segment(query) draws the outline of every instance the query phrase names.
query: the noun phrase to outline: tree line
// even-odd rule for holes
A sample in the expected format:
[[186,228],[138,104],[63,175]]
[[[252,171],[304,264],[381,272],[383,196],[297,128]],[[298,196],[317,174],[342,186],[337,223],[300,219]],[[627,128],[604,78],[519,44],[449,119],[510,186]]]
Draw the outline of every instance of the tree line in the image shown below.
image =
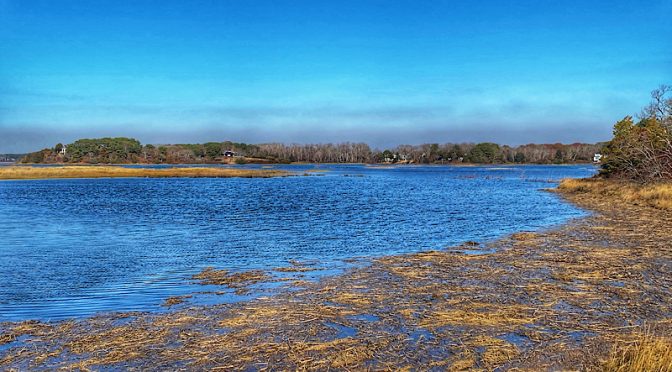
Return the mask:
[[0,154],[0,162],[15,162],[25,156],[25,154]]
[[227,141],[198,144],[144,145],[132,138],[119,137],[115,138],[81,139],[66,145],[60,144],[23,156],[22,163],[77,163],[100,164],[149,163],[184,164],[230,162],[251,162],[285,163],[298,162],[323,163],[380,163],[425,164],[473,163],[482,164],[511,163],[560,164],[583,162],[590,162],[594,154],[600,150],[601,144],[530,144],[514,147],[492,143],[457,143],[410,145],[402,145],[385,150],[373,149],[366,143],[310,144],[284,144],[280,143],[250,144]]
[[601,172],[603,176],[611,178],[621,178],[643,183],[672,180],[672,87],[668,85],[662,85],[651,92],[651,101],[638,115],[638,122],[634,121],[632,116],[628,116],[614,124],[613,137],[604,147],[604,153],[605,157]]

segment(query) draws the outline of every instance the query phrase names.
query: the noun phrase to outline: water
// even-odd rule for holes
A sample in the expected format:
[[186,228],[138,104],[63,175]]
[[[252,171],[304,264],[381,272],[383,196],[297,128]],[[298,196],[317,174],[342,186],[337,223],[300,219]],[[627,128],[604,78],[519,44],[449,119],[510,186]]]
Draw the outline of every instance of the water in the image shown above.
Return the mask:
[[[232,270],[267,269],[287,265],[289,259],[318,263],[323,267],[338,268],[344,265],[342,260],[353,257],[366,257],[444,248],[467,241],[487,241],[516,231],[541,229],[562,223],[571,218],[583,216],[584,212],[560,200],[556,195],[538,190],[551,187],[561,178],[590,176],[596,170],[591,166],[447,167],[430,166],[369,167],[358,165],[274,166],[299,172],[317,168],[329,172],[313,172],[310,176],[264,179],[106,179],[0,181],[0,321],[31,319],[51,320],[85,316],[107,311],[158,311],[166,297],[204,290],[188,278],[208,266]],[[217,302],[239,299],[232,295],[206,300]]]

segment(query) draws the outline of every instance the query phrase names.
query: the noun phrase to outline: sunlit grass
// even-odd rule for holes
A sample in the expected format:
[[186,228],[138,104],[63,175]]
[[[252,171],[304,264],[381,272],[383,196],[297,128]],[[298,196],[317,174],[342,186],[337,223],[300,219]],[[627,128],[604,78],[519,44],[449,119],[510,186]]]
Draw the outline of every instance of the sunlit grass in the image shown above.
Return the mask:
[[654,336],[647,334],[642,334],[633,344],[616,349],[604,365],[604,371],[609,372],[652,371],[661,372],[668,371],[672,371],[672,341],[668,339]]
[[164,169],[130,168],[115,166],[65,166],[61,167],[6,167],[0,168],[0,179],[38,179],[61,178],[113,178],[136,177],[161,178],[174,177],[199,178],[214,177],[212,178],[241,177],[249,178],[256,177],[275,177],[288,175],[287,172],[276,170],[261,170],[226,168],[170,168]]
[[559,190],[572,193],[588,193],[611,199],[615,201],[622,201],[632,204],[645,205],[661,209],[672,210],[672,184],[668,183],[662,183],[643,185],[622,181],[595,179],[564,179],[559,186]]

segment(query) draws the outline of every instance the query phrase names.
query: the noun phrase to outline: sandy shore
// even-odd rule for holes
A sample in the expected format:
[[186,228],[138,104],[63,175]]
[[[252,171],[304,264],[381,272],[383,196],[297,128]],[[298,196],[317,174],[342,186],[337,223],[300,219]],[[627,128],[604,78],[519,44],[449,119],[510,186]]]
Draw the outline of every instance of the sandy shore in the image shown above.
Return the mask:
[[[572,369],[602,370],[615,349],[621,349],[647,332],[650,337],[672,334],[672,221],[671,211],[599,197],[593,192],[565,192],[562,196],[595,214],[550,231],[535,233],[518,233],[484,247],[468,246],[447,250],[380,258],[369,265],[316,283],[300,283],[300,289],[244,303],[182,309],[164,314],[121,314],[54,323],[25,322],[0,325],[0,367],[21,369],[98,368],[261,370],[266,369],[319,369],[378,370],[421,369],[452,370],[475,369]],[[198,277],[211,282],[216,279],[229,286],[234,277],[213,270]],[[495,248],[495,253],[470,255],[470,251]]]
[[261,169],[263,170],[206,167],[168,168],[157,169],[143,168],[129,168],[117,166],[74,166],[40,167],[19,166],[21,167],[0,167],[0,180],[17,179],[40,179],[63,178],[129,178],[133,177],[160,178],[178,177],[187,178],[226,178],[231,177],[264,178],[290,175],[284,171]]

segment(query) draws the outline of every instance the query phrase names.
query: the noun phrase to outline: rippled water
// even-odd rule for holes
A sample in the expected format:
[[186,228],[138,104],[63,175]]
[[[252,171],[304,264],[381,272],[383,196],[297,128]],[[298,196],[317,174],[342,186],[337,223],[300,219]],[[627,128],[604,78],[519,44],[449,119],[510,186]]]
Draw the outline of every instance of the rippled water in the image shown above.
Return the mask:
[[[234,270],[267,269],[287,265],[288,260],[314,261],[323,267],[342,267],[342,259],[358,256],[374,256],[443,248],[469,240],[485,241],[516,231],[538,229],[561,223],[585,213],[560,200],[556,195],[538,190],[554,186],[554,181],[567,177],[585,177],[596,172],[592,166],[449,167],[431,166],[369,167],[357,165],[277,166],[300,173],[317,168],[328,172],[314,172],[310,176],[263,179],[103,179],[0,181],[0,320],[49,319],[91,315],[100,311],[157,310],[167,296],[196,292],[204,288],[189,281],[190,276],[208,266]],[[219,296],[211,301],[236,300],[235,296]]]

